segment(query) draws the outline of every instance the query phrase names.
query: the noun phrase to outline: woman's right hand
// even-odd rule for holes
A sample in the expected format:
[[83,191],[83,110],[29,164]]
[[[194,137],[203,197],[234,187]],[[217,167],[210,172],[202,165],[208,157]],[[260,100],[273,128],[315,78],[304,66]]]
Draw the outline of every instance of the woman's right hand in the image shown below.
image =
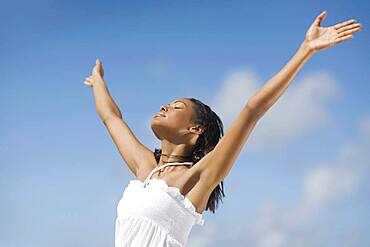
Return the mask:
[[324,50],[332,46],[353,38],[355,33],[361,31],[362,25],[355,20],[351,19],[347,21],[342,22],[332,26],[324,27],[321,26],[321,23],[325,18],[328,12],[324,11],[319,15],[317,16],[315,20],[311,25],[306,34],[305,42],[310,50],[314,52]]
[[104,72],[103,68],[102,63],[98,58],[90,76],[85,78],[84,84],[88,86],[93,87],[94,84],[99,82],[103,80]]

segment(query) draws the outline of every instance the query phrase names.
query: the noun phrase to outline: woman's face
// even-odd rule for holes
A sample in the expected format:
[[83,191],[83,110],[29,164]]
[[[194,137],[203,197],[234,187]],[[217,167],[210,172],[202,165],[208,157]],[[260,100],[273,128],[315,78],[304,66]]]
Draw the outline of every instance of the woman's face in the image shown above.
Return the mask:
[[157,113],[152,117],[151,127],[156,137],[160,140],[165,139],[173,143],[183,143],[190,139],[189,132],[189,128],[193,126],[190,121],[193,115],[193,104],[191,100],[186,98],[180,98],[173,101],[166,105],[162,105]]

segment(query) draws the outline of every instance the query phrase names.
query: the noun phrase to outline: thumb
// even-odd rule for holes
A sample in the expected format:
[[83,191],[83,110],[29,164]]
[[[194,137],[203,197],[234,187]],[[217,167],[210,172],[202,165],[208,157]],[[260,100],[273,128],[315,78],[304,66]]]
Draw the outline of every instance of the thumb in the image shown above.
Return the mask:
[[104,73],[102,65],[102,62],[98,59],[96,59],[96,62],[95,71],[99,73],[101,77],[102,76],[103,78]]
[[328,12],[324,11],[323,12],[319,14],[316,18],[314,22],[314,26],[320,26],[321,22],[324,20],[327,15],[327,13]]

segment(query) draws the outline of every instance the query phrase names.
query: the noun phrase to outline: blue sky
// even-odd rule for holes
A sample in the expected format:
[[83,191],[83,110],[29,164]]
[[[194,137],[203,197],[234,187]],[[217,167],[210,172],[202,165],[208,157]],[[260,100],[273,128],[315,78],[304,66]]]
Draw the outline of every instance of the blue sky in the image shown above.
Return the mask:
[[194,226],[189,239],[189,247],[225,246],[253,246],[260,247],[295,246],[369,246],[370,146],[369,24],[369,3],[365,1],[338,1],[332,2],[312,1],[255,1],[104,1],[3,1],[0,13],[2,36],[0,42],[0,71],[2,76],[0,95],[1,122],[0,135],[0,240],[2,246],[113,246],[116,207],[123,190],[130,179],[134,179],[97,115],[91,89],[83,84],[83,79],[89,75],[96,58],[102,59],[108,87],[122,114],[137,137],[152,150],[160,145],[150,129],[150,119],[161,105],[181,97],[194,97],[211,106],[224,122],[226,130],[249,97],[283,66],[297,49],[313,19],[324,9],[329,13],[322,26],[332,25],[353,17],[363,24],[363,29],[354,39],[314,55],[280,99],[257,124],[229,175],[224,181],[226,197],[215,214],[204,212],[205,226]]

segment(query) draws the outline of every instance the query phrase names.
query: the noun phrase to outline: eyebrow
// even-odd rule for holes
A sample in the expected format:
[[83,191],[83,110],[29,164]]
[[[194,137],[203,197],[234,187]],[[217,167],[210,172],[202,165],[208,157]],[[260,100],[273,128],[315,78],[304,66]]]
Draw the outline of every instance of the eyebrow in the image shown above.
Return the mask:
[[187,105],[185,102],[178,100],[177,100],[172,103],[180,102],[186,105],[184,106],[188,106]]

